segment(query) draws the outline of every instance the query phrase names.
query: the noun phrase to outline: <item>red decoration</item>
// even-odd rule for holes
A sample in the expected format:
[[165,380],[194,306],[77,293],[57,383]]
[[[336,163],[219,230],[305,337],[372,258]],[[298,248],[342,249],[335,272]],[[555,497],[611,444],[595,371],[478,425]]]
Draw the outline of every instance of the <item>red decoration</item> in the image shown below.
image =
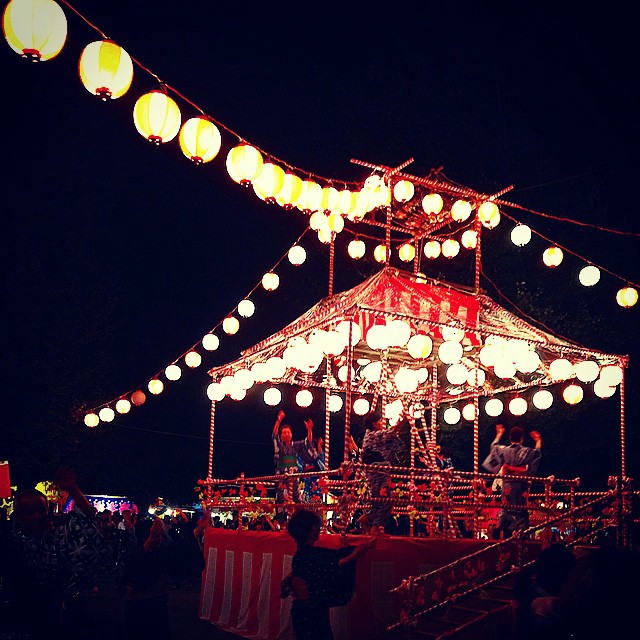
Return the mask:
[[136,390],[138,391],[133,392],[131,396],[131,402],[136,406],[140,406],[145,403],[146,399],[146,396],[144,392],[140,390]]

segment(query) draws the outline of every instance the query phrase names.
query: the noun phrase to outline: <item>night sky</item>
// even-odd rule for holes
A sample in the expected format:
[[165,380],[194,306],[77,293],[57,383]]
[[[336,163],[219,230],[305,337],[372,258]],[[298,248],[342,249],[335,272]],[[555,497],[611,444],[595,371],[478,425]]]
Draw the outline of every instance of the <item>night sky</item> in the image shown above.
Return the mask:
[[[193,500],[196,480],[206,475],[209,411],[206,371],[289,323],[327,293],[328,248],[309,233],[302,242],[310,257],[301,268],[282,263],[278,291],[254,293],[257,310],[234,337],[221,336],[221,349],[204,355],[203,364],[127,415],[89,431],[75,414],[143,386],[223,319],[306,229],[306,216],[264,203],[228,178],[223,160],[237,139],[222,130],[223,147],[215,161],[197,168],[182,155],[176,139],[156,149],[136,133],[131,114],[136,99],[158,83],[136,66],[132,88],[120,99],[104,104],[84,89],[76,72],[79,54],[98,34],[65,7],[69,26],[67,43],[58,58],[39,64],[26,63],[3,42],[0,51],[4,88],[2,244],[3,364],[0,458],[10,460],[13,482],[22,486],[50,477],[61,462],[76,466],[85,492],[130,495],[141,503],[156,494],[183,503]],[[349,163],[352,158],[394,166],[414,157],[407,171],[421,177],[440,165],[450,179],[487,194],[514,184],[508,199],[538,211],[637,234],[617,235],[512,210],[505,211],[540,233],[630,281],[640,282],[638,258],[636,53],[628,14],[549,14],[537,5],[493,7],[458,4],[448,11],[425,6],[420,12],[369,9],[350,17],[336,7],[298,7],[299,15],[277,7],[225,9],[172,2],[140,1],[71,4],[169,85],[248,141],[300,170],[344,181],[364,181],[369,171]],[[486,279],[481,283],[491,297],[513,311],[512,303],[556,332],[587,347],[630,356],[627,384],[628,475],[638,476],[638,308],[622,310],[614,295],[624,282],[606,273],[592,290],[577,284],[577,272],[585,263],[569,254],[555,271],[542,266],[541,253],[549,245],[538,238],[519,250],[508,239],[513,224],[505,218],[497,229],[485,234],[485,271],[506,299]],[[540,474],[585,478],[585,485],[603,489],[608,475],[619,471],[619,394],[602,401],[589,392],[579,407],[567,407],[557,395],[553,410],[530,413],[519,422],[542,432],[545,452]],[[214,469],[217,477],[272,472],[270,432],[277,410],[265,406],[257,388],[240,404],[226,399],[218,408]],[[336,242],[336,291],[350,287],[377,270],[370,241],[366,258],[356,264],[346,256],[347,233]],[[470,469],[471,426],[464,424],[442,430],[457,467]],[[422,261],[426,274],[469,285],[470,261]],[[285,394],[284,408],[301,438],[303,415]],[[492,436],[493,422],[480,421],[483,452]],[[198,112],[177,98],[185,120]],[[340,456],[338,439],[331,444],[334,461]],[[323,424],[320,409],[309,414]]]

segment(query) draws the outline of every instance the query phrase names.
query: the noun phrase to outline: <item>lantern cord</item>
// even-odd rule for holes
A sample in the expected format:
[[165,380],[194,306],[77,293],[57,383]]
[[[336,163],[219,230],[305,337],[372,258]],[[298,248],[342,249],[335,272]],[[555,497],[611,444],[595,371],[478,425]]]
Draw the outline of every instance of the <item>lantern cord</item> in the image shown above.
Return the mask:
[[[610,270],[597,264],[576,252],[567,248],[564,246],[545,236],[534,229],[531,229],[531,232],[553,245],[558,247],[569,254],[578,258],[589,264],[597,267],[604,272],[630,285],[634,285],[636,287],[640,287],[640,284],[634,282],[621,276]],[[514,222],[519,223],[517,219],[503,212],[503,215]]]

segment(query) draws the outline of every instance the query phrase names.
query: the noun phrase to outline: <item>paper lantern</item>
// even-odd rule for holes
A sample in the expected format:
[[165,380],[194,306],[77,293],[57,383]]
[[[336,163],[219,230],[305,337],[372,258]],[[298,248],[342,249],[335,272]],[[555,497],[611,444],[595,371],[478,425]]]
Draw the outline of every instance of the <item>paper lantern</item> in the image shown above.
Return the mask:
[[322,189],[322,194],[320,204],[320,210],[329,215],[335,212],[339,218],[340,217],[339,206],[339,192],[333,187],[327,186]]
[[371,383],[377,383],[380,379],[382,368],[382,364],[379,362],[372,362],[367,364],[362,371],[362,377],[367,381]]
[[526,413],[528,407],[527,402],[524,398],[520,397],[514,397],[509,403],[509,410],[512,415],[516,416],[520,416]]
[[317,211],[322,211],[321,207],[322,193],[322,187],[317,183],[310,179],[302,181],[302,190],[301,195],[296,205],[298,208],[304,212],[309,213]]
[[445,341],[438,347],[438,358],[445,364],[456,364],[461,360],[463,353],[463,347],[459,342],[449,341]]
[[441,252],[441,244],[437,241],[433,240],[425,243],[423,250],[425,256],[430,259],[435,259],[440,256]]
[[470,217],[472,210],[472,205],[468,202],[464,200],[458,200],[453,203],[451,210],[451,216],[454,221],[458,222],[462,222],[466,220]]
[[500,350],[495,344],[491,344],[485,343],[485,345],[480,349],[479,353],[479,357],[481,364],[485,367],[493,367],[498,360],[500,354]]
[[357,197],[355,193],[347,189],[339,191],[338,206],[338,212],[350,219],[352,214],[355,210],[357,205]]
[[405,180],[400,180],[394,185],[393,192],[393,196],[398,202],[405,203],[411,200],[413,197],[415,190],[413,183],[409,181]]
[[334,235],[332,231],[328,227],[319,229],[317,233],[319,241],[325,244],[330,244],[332,240]]
[[554,381],[569,379],[573,374],[575,372],[572,364],[568,359],[560,358],[553,361],[549,366],[549,375]]
[[449,366],[446,371],[446,376],[448,381],[452,384],[457,385],[461,385],[465,383],[469,374],[469,372],[465,365],[461,363],[457,363]]
[[550,391],[542,389],[538,391],[534,394],[532,398],[532,402],[535,407],[540,410],[545,410],[551,407],[553,403],[553,395]]
[[84,423],[87,427],[92,428],[96,428],[99,423],[100,420],[97,414],[93,413],[89,413],[84,416]]
[[584,286],[588,287],[593,286],[599,282],[600,278],[600,270],[596,267],[592,265],[587,265],[580,270],[578,278],[580,283]]
[[316,211],[310,216],[309,221],[309,225],[312,230],[319,231],[320,229],[327,228],[328,230],[328,217],[324,213],[320,211]]
[[276,202],[285,209],[289,210],[296,206],[299,199],[302,193],[302,179],[296,175],[288,172],[285,172],[283,179],[283,184],[276,196]]
[[182,372],[179,366],[175,364],[170,364],[172,365],[167,366],[165,370],[165,375],[169,381],[177,381],[181,376]]
[[503,410],[503,404],[501,400],[497,398],[491,398],[486,402],[485,407],[485,412],[488,416],[492,417],[496,417],[502,414]]
[[341,333],[334,330],[325,332],[320,346],[324,354],[331,356],[336,356],[343,352],[347,345],[348,338]]
[[268,368],[264,362],[256,362],[251,367],[251,372],[254,378],[255,382],[260,383],[265,382],[269,380],[269,372]]
[[596,380],[600,372],[600,368],[597,362],[590,360],[577,363],[574,367],[576,376],[581,382],[588,383]]
[[255,304],[251,300],[245,299],[239,303],[237,308],[239,315],[245,318],[251,317],[255,312]]
[[313,400],[313,396],[310,390],[301,390],[297,392],[296,397],[296,404],[301,407],[305,408],[310,406]]
[[131,402],[136,406],[140,406],[144,404],[146,400],[146,396],[143,391],[139,390],[137,390],[131,394]]
[[400,393],[412,393],[418,388],[418,377],[414,370],[404,367],[400,367],[397,371],[394,377],[394,382],[397,389]]
[[563,260],[563,251],[558,247],[549,247],[544,251],[543,256],[543,261],[545,265],[551,268],[555,268],[561,264]]
[[600,372],[600,379],[608,386],[616,386],[622,383],[623,377],[623,371],[621,367],[614,365],[606,365]]
[[527,225],[521,224],[517,224],[512,230],[510,235],[512,243],[517,246],[520,247],[524,246],[530,242],[532,235],[531,229]]
[[235,388],[237,388],[237,383],[232,375],[226,375],[221,378],[219,383],[221,388],[225,395],[230,395]]
[[344,383],[348,380],[349,372],[349,368],[351,371],[351,380],[353,381],[355,377],[355,370],[352,366],[350,368],[345,365],[338,368],[337,376],[340,381]]
[[370,408],[370,402],[365,398],[359,398],[354,401],[353,406],[353,412],[358,415],[364,415],[368,413]]
[[616,391],[616,387],[607,385],[605,381],[599,378],[594,384],[594,391],[595,395],[603,399],[611,397]]
[[162,381],[158,379],[153,379],[148,382],[148,388],[150,393],[154,395],[159,395],[164,390],[164,385]]
[[417,359],[426,359],[431,353],[433,344],[431,339],[428,335],[422,334],[416,334],[410,338],[407,344],[407,349],[412,358]]
[[251,371],[245,368],[246,369],[240,369],[234,374],[234,378],[236,386],[247,390],[251,388],[255,381],[254,377]]
[[213,382],[208,385],[206,392],[209,399],[213,402],[218,402],[225,398],[226,393],[223,387],[220,383]]
[[451,259],[457,255],[460,250],[460,245],[456,239],[450,238],[442,243],[441,251],[443,256],[449,259]]
[[619,290],[616,295],[616,301],[621,307],[628,308],[633,306],[637,303],[638,299],[638,293],[636,289],[632,287],[624,287]]
[[252,186],[256,194],[261,199],[269,203],[275,202],[278,194],[283,187],[285,172],[281,167],[272,163],[263,163],[260,173],[252,180]]
[[444,421],[448,424],[451,425],[457,424],[460,420],[461,416],[460,410],[454,407],[449,407],[444,411],[443,416]]
[[484,385],[486,379],[486,375],[484,370],[478,368],[469,370],[467,378],[467,384],[471,387],[480,387]]
[[131,408],[131,403],[128,399],[120,398],[116,403],[115,407],[117,412],[121,414],[125,414],[129,412]]
[[294,245],[289,249],[288,254],[288,259],[291,264],[295,266],[300,266],[305,262],[306,258],[306,251],[302,246],[298,245]]
[[99,97],[103,100],[116,99],[125,94],[130,87],[133,77],[133,63],[128,53],[114,42],[106,40],[91,43],[84,48],[79,61],[79,75],[84,86],[91,94]]
[[263,396],[264,402],[269,406],[276,406],[281,402],[282,396],[281,392],[278,388],[274,387],[270,387],[265,390]]
[[411,335],[411,328],[409,324],[402,320],[392,320],[387,323],[387,333],[388,345],[391,347],[402,347],[406,345]]
[[354,239],[349,242],[348,247],[348,253],[351,258],[355,259],[359,259],[364,256],[366,247],[364,242],[358,239]]
[[376,324],[369,328],[365,338],[368,346],[372,349],[377,350],[383,350],[389,348],[389,337],[387,333],[387,329],[386,324]]
[[505,358],[498,358],[494,364],[494,373],[498,378],[503,379],[509,379],[513,378],[516,374],[516,367],[514,363]]
[[432,193],[425,196],[422,201],[422,205],[424,212],[430,215],[435,215],[441,212],[444,203],[442,197],[436,193]]
[[279,277],[276,273],[272,272],[267,272],[262,278],[262,285],[264,289],[268,291],[272,291],[278,288],[279,284]]
[[236,401],[240,401],[244,399],[246,396],[246,390],[241,388],[235,388],[230,392],[229,396],[232,400]]
[[349,341],[349,335],[351,335],[351,345],[354,346],[361,340],[362,332],[359,325],[355,322],[351,322],[347,320],[343,320],[336,326],[335,330],[342,335],[347,345]]
[[461,236],[461,243],[464,248],[471,250],[476,248],[477,244],[477,231],[469,229],[463,232]]
[[400,259],[405,262],[409,262],[413,260],[415,256],[415,248],[413,244],[409,243],[404,243],[406,244],[401,245],[398,252]]
[[343,400],[340,396],[336,395],[329,395],[329,411],[333,413],[339,412],[343,406]]
[[133,115],[135,127],[143,137],[153,143],[158,144],[169,142],[179,133],[181,117],[180,110],[176,102],[161,90],[154,90],[143,95],[135,102]]
[[189,351],[185,356],[185,363],[188,367],[193,368],[198,367],[201,363],[201,357],[199,353],[195,351]]
[[481,204],[478,209],[478,217],[484,227],[491,229],[495,228],[500,223],[500,215],[498,207],[492,202],[488,201]]
[[341,232],[344,228],[344,220],[340,213],[331,213],[328,217],[328,227],[332,232],[337,234]]
[[465,420],[470,421],[475,421],[476,411],[474,403],[468,403],[463,407],[462,412],[462,416]]
[[441,334],[444,341],[449,341],[460,342],[464,339],[465,334],[464,330],[455,327],[445,326],[441,326]]
[[239,329],[239,323],[238,319],[233,316],[228,316],[224,318],[222,325],[223,331],[229,335],[235,335]]
[[527,350],[521,353],[517,354],[515,361],[515,365],[518,371],[525,374],[529,374],[535,372],[540,367],[541,363],[539,355],[534,351]]
[[2,21],[4,36],[11,48],[22,56],[35,62],[48,60],[58,55],[64,45],[67,34],[67,23],[65,15],[61,7],[52,0],[12,0],[5,8]]
[[235,182],[242,185],[247,186],[255,179],[259,176],[263,165],[263,159],[261,153],[254,147],[244,143],[238,145],[230,150],[226,159],[226,167],[230,177]]
[[377,262],[381,263],[385,262],[386,258],[386,245],[380,244],[375,247],[374,252],[374,258]]
[[285,374],[287,369],[286,365],[282,359],[278,357],[272,357],[268,358],[265,364],[268,369],[270,379],[277,379],[282,378]]
[[115,417],[114,410],[109,407],[103,407],[98,414],[100,420],[107,423],[113,421]]
[[196,164],[208,163],[216,157],[220,150],[221,146],[221,136],[219,131],[215,124],[207,118],[202,116],[197,116],[188,120],[182,125],[179,135],[179,145],[184,155]]
[[208,351],[213,351],[218,349],[219,345],[219,338],[215,334],[209,333],[204,336],[202,342],[202,347]]
[[563,398],[567,404],[574,405],[579,403],[583,398],[584,393],[582,387],[575,384],[571,384],[564,388],[563,393]]

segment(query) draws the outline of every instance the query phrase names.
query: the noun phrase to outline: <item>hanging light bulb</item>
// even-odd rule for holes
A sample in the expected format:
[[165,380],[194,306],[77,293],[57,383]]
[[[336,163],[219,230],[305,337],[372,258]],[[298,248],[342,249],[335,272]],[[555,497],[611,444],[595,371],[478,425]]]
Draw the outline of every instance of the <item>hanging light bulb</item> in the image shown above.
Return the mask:
[[381,263],[385,262],[386,258],[386,245],[380,244],[375,247],[374,252],[374,258],[377,262]]
[[272,291],[278,288],[279,284],[279,276],[274,272],[268,272],[263,276],[262,281],[262,285],[264,289],[268,291]]
[[202,347],[208,351],[213,351],[218,349],[219,345],[219,338],[215,334],[209,333],[203,337],[202,343]]
[[516,246],[520,247],[524,246],[530,242],[532,235],[531,229],[527,225],[521,224],[517,224],[512,230],[510,235],[512,243]]
[[627,308],[634,306],[638,300],[638,293],[636,289],[632,287],[625,287],[620,289],[617,293],[616,298],[617,303],[622,307]]
[[551,268],[555,268],[561,264],[563,260],[563,251],[558,247],[549,247],[544,251],[543,256],[543,261],[545,265]]
[[443,201],[442,196],[436,193],[432,193],[425,196],[422,201],[422,205],[424,212],[430,215],[435,215],[440,213],[443,207]]
[[415,257],[415,246],[411,243],[406,243],[401,245],[398,252],[400,259],[405,262],[411,262]]
[[235,335],[239,329],[239,323],[238,319],[233,316],[228,316],[224,318],[222,325],[223,331],[229,335]]
[[157,145],[171,141],[179,133],[181,116],[180,110],[176,102],[161,90],[154,90],[139,97],[134,106],[134,123],[137,130],[145,139]]
[[459,242],[451,237],[443,242],[441,248],[443,256],[449,259],[451,259],[458,255],[460,248]]
[[242,143],[230,149],[226,159],[226,167],[230,177],[235,182],[244,186],[248,186],[252,181],[258,177],[262,169],[263,163],[263,159],[261,154],[255,147]]
[[104,422],[111,422],[115,419],[115,414],[113,410],[109,407],[103,407],[98,414],[100,420]]
[[271,387],[266,389],[263,395],[264,402],[269,406],[274,406],[278,405],[281,401],[282,397],[281,391],[275,387]]
[[366,247],[364,242],[357,238],[350,241],[348,245],[348,253],[351,258],[356,260],[361,258],[364,256]]
[[464,248],[471,250],[476,248],[477,244],[477,234],[475,230],[469,229],[462,233],[461,238],[461,243]]
[[165,375],[169,381],[176,381],[181,378],[182,371],[179,366],[175,364],[170,364],[172,365],[167,366],[165,370]]
[[131,408],[131,402],[124,398],[120,398],[116,403],[115,407],[117,412],[121,414],[125,414],[129,412]]
[[238,312],[242,317],[247,318],[251,317],[255,312],[255,305],[251,300],[245,299],[239,303],[237,308]]
[[148,386],[149,392],[154,395],[159,395],[164,389],[164,385],[162,381],[158,379],[153,379],[149,381]]
[[503,410],[503,404],[501,400],[497,398],[491,398],[486,402],[485,407],[485,412],[488,416],[492,417],[496,417],[502,414]]
[[94,428],[98,426],[100,420],[97,414],[93,413],[89,413],[84,416],[84,424],[90,428]]
[[544,389],[538,391],[534,394],[532,398],[532,402],[535,407],[540,410],[545,410],[551,407],[553,403],[553,394],[549,391]]
[[84,48],[79,61],[79,75],[84,86],[91,94],[99,97],[103,100],[116,99],[125,94],[130,87],[133,77],[133,64],[130,56],[126,51],[110,40],[104,40],[91,43]]
[[400,180],[394,185],[393,192],[394,197],[398,202],[405,203],[411,200],[413,197],[415,190],[413,183],[409,181],[405,180]]
[[457,424],[460,420],[461,416],[460,410],[454,407],[449,407],[444,411],[443,416],[444,421],[448,424],[451,425]]
[[295,266],[300,266],[305,262],[306,258],[306,251],[302,246],[298,245],[294,245],[289,249],[288,254],[288,259],[291,264]]
[[146,394],[141,390],[137,390],[132,393],[131,398],[131,402],[136,406],[140,406],[144,404],[146,400]]
[[441,244],[437,241],[433,240],[425,243],[423,251],[425,256],[430,259],[435,259],[440,256],[441,250]]
[[67,22],[64,12],[60,6],[52,0],[12,0],[5,8],[2,21],[4,35],[11,49],[34,62],[52,59],[62,50],[67,36]]
[[185,356],[185,363],[188,367],[193,368],[198,367],[201,363],[201,357],[199,353],[195,351],[189,351]]

